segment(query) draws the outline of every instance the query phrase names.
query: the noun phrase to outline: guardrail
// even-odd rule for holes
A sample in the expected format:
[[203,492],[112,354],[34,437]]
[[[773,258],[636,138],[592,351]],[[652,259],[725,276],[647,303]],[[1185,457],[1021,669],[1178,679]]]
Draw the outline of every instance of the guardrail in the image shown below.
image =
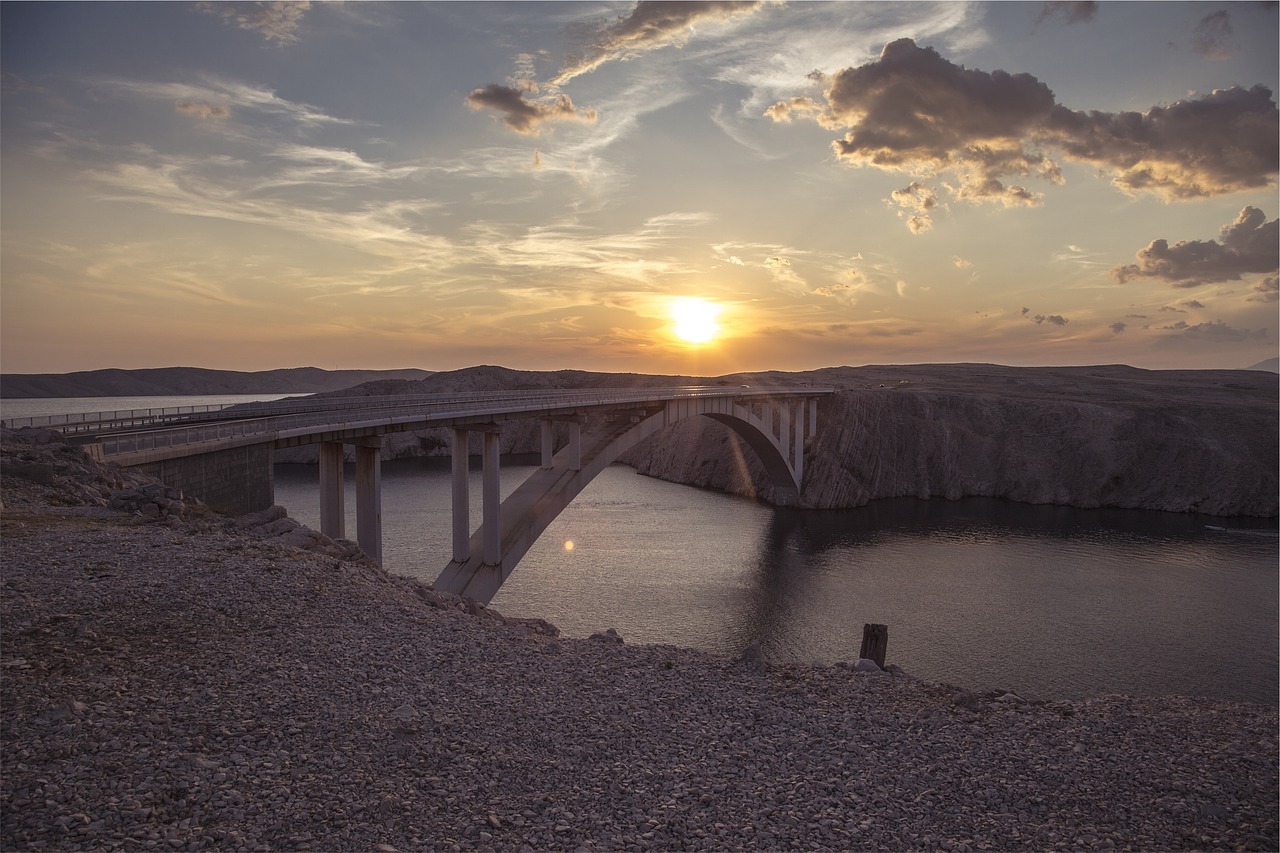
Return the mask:
[[826,387],[773,388],[730,388],[722,386],[687,386],[676,388],[649,388],[536,391],[430,395],[378,398],[371,405],[370,398],[326,398],[326,407],[293,414],[237,412],[235,421],[186,427],[177,426],[118,436],[105,435],[100,443],[103,456],[148,451],[253,436],[269,436],[300,431],[328,431],[422,421],[425,429],[431,420],[466,418],[508,418],[552,408],[606,406],[712,396],[743,396],[816,395],[831,393],[834,389]]

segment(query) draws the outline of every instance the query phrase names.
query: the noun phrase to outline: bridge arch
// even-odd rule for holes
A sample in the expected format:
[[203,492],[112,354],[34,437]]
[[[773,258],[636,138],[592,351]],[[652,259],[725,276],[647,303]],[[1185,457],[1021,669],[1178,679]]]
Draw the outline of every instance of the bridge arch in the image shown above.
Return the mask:
[[[661,405],[610,413],[605,420],[578,434],[579,424],[572,424],[570,444],[549,458],[545,445],[543,465],[496,507],[462,547],[455,541],[455,555],[433,584],[438,589],[488,603],[541,534],[596,476],[631,448],[663,428],[690,417],[705,415],[729,427],[744,439],[759,458],[774,487],[776,503],[790,506],[798,501],[802,479],[804,437],[815,432],[816,401],[742,401],[723,397],[674,400]],[[466,508],[465,465],[461,469],[463,483],[459,494],[458,468],[455,463],[454,514],[457,537],[459,502]],[[455,454],[466,451],[466,435],[462,430],[455,441]],[[496,433],[492,445],[496,456]]]

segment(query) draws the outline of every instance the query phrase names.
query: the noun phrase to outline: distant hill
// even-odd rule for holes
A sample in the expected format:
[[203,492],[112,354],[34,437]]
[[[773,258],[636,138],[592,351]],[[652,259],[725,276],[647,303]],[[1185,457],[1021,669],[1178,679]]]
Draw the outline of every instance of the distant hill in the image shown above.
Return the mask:
[[365,383],[386,380],[422,380],[432,375],[431,371],[415,369],[380,370],[327,370],[311,367],[244,372],[186,367],[147,369],[106,369],[59,374],[0,374],[0,398],[54,398],[79,397],[219,395],[225,394],[312,393],[336,391]]
[[1264,360],[1245,369],[1252,370],[1259,370],[1280,373],[1280,357]]

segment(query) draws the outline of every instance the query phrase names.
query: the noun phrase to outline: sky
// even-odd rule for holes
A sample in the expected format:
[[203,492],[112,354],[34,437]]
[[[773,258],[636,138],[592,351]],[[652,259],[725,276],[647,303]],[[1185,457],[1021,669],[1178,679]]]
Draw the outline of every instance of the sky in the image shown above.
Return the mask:
[[[1276,3],[649,2],[635,3],[22,3],[0,4],[0,371],[19,374],[171,366],[248,370],[294,367],[451,370],[472,365],[705,375],[846,365],[975,362],[1025,366],[1123,363],[1146,368],[1243,368],[1278,354],[1278,27]],[[703,321],[676,309],[699,305]]]

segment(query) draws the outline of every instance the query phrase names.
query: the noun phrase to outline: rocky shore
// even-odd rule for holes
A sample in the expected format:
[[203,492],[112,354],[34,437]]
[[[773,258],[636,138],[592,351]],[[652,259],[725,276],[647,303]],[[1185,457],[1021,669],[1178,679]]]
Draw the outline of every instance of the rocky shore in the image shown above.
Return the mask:
[[604,630],[593,639],[565,639],[544,621],[511,619],[376,568],[343,542],[324,541],[276,518],[224,519],[160,487],[105,469],[55,443],[30,444],[6,432],[0,462],[0,678],[0,848],[7,850],[687,850],[1278,849],[1277,708],[1178,698],[1029,702],[1007,692],[980,693],[845,664],[828,667],[781,666],[749,654],[736,661],[666,646],[637,647]]

